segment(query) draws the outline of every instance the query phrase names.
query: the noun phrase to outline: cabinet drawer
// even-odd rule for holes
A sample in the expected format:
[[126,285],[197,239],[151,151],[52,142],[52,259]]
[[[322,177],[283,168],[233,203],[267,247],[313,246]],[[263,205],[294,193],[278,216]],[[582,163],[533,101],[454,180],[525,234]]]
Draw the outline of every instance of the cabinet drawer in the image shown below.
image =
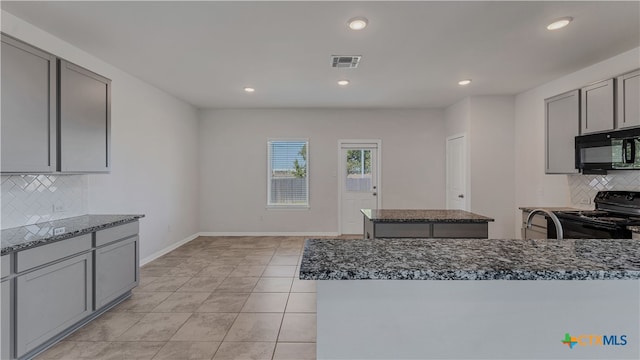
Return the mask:
[[139,232],[139,222],[137,221],[113,227],[103,230],[96,232],[95,242],[95,246],[97,247],[119,240],[129,237],[137,235]]
[[93,284],[92,253],[85,253],[25,274],[19,275],[16,279],[16,356],[21,357],[61,332],[85,318],[92,312],[92,292]]
[[19,273],[29,269],[43,265],[81,252],[90,250],[92,248],[91,239],[91,234],[84,235],[68,239],[26,250],[18,252],[16,257],[17,267],[17,272]]
[[382,238],[386,237],[395,238],[413,238],[430,237],[431,229],[431,225],[424,223],[375,223],[374,234],[375,238]]
[[138,284],[138,242],[139,238],[137,236],[121,241],[96,249],[95,256],[95,309],[98,309],[132,289]]
[[4,278],[5,277],[11,274],[11,256],[12,255],[8,254],[0,257],[0,266],[1,268],[0,277]]
[[433,225],[433,238],[488,238],[488,223],[458,223],[444,224],[438,223]]

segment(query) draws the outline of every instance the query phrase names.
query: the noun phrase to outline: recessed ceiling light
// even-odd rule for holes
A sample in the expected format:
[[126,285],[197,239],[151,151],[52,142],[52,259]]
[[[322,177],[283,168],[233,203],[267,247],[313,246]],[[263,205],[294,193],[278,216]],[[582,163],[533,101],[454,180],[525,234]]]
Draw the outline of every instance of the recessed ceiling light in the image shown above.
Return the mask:
[[349,84],[351,82],[348,80],[340,80],[336,83],[338,83],[338,85],[343,86],[345,86]]
[[365,28],[368,24],[368,20],[364,17],[354,17],[349,20],[348,23],[349,28],[353,30],[361,30]]
[[466,80],[462,80],[458,82],[459,85],[464,86],[468,85],[473,81],[469,79],[464,79]]
[[573,19],[572,17],[564,17],[555,20],[550,24],[547,27],[548,30],[557,30],[563,28],[569,24]]
[[245,86],[244,91],[248,93],[252,93],[255,92],[255,88],[250,87],[246,87]]

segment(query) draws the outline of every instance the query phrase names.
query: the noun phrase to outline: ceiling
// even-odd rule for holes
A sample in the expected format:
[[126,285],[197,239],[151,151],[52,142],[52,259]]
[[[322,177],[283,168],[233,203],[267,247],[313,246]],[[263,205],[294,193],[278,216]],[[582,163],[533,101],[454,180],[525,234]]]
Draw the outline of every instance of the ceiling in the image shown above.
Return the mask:
[[[237,2],[19,2],[1,1],[2,9],[200,108],[271,108],[275,107],[390,108],[446,107],[466,96],[518,93],[628,50],[640,46],[640,2],[353,2]],[[330,55],[363,55],[358,69],[335,69],[330,66]],[[563,30],[549,31],[545,28],[553,19],[571,15],[575,20]],[[348,19],[357,16],[367,17],[370,25],[362,31],[352,31],[345,25]],[[470,86],[462,87],[456,83],[465,78],[474,79]],[[352,82],[349,86],[339,87],[336,82],[344,77]],[[252,95],[242,91],[246,85],[257,89]]]

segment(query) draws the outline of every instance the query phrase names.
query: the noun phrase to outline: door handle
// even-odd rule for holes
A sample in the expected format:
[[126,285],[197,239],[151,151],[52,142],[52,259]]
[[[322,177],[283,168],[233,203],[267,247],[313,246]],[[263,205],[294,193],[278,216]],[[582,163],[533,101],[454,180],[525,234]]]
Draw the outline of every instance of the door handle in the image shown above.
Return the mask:
[[459,194],[458,197],[459,198],[464,198],[464,195],[463,194]]
[[372,194],[373,196],[377,196],[377,192],[373,192]]

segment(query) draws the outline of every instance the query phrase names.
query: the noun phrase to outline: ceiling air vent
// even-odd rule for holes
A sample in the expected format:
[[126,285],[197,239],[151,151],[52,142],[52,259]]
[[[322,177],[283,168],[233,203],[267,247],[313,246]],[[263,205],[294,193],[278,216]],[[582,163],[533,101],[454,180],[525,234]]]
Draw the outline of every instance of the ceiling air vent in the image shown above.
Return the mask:
[[331,58],[331,63],[333,68],[356,68],[359,64],[362,56],[332,55]]

